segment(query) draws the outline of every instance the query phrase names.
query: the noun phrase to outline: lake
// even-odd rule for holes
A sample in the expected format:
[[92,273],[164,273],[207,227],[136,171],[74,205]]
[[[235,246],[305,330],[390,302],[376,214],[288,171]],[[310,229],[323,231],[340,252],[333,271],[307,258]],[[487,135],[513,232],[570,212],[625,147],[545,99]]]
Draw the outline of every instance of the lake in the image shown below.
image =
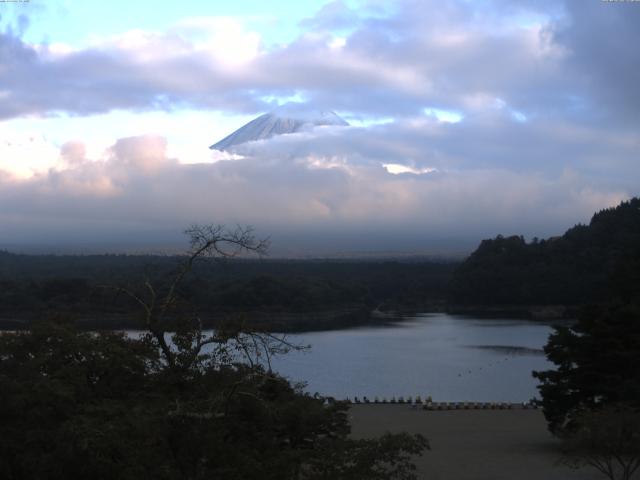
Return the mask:
[[381,327],[361,327],[352,329],[287,335],[288,340],[298,344],[310,344],[312,349],[302,352],[293,352],[273,360],[274,369],[293,381],[307,381],[307,391],[341,399],[366,396],[370,399],[397,396],[431,396],[434,401],[469,401],[522,402],[539,396],[536,387],[537,381],[531,375],[531,370],[544,370],[552,367],[541,350],[553,328],[549,324],[520,320],[491,320],[441,314],[421,314],[403,318],[400,322]]

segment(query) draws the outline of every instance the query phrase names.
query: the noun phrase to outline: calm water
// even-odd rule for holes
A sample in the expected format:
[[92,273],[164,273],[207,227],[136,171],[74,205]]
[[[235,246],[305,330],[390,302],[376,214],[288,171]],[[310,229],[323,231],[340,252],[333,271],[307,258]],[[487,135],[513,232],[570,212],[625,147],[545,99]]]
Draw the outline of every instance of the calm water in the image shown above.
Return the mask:
[[424,314],[406,318],[403,322],[387,327],[367,327],[345,330],[289,335],[287,339],[300,344],[309,344],[313,347],[307,352],[294,352],[274,360],[274,369],[294,381],[307,381],[307,391],[342,398],[358,396],[379,397],[429,395],[436,401],[506,401],[521,402],[537,396],[536,381],[531,375],[532,370],[543,370],[551,367],[541,351],[552,328],[548,325],[520,320],[492,320],[437,314]]

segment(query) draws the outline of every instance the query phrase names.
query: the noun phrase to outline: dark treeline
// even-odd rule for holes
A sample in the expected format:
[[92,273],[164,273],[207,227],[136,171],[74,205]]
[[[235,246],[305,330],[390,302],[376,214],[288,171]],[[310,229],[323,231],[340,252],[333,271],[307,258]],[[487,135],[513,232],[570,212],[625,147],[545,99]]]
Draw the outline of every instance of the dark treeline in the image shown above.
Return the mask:
[[[547,299],[562,302],[582,303],[572,324],[556,326],[544,349],[549,361],[554,364],[554,369],[532,372],[539,381],[540,402],[550,431],[563,441],[564,461],[574,466],[590,466],[611,479],[631,479],[636,469],[640,468],[640,371],[637,366],[640,362],[640,199],[635,198],[616,207],[596,213],[588,226],[575,227],[556,240],[525,245],[518,254],[511,256],[515,264],[531,265],[533,274],[528,279],[528,288],[533,292],[544,291]],[[564,288],[571,279],[579,288]],[[512,279],[524,285],[524,280],[516,275]],[[503,272],[516,273],[513,269],[501,267]],[[500,258],[500,253],[495,251],[488,256]],[[543,291],[543,279],[550,283]],[[517,299],[526,302],[526,295]]]
[[[296,314],[316,313],[307,320],[318,325],[284,325],[285,329],[314,329],[368,321],[370,312],[375,309],[385,310],[401,308],[416,309],[442,307],[446,301],[448,284],[456,264],[452,262],[417,259],[390,261],[384,260],[256,260],[235,259],[226,261],[203,261],[195,265],[193,273],[182,287],[181,296],[206,319],[214,319],[222,314],[247,312],[256,320],[256,312],[263,316],[288,314],[287,323],[293,322]],[[10,320],[36,318],[60,313],[73,315],[86,321],[91,320],[92,326],[133,326],[130,313],[138,311],[137,307],[126,295],[118,294],[116,287],[139,288],[147,277],[156,285],[169,281],[184,258],[177,256],[94,255],[90,256],[18,255],[0,251],[0,317],[6,325]]]
[[503,237],[499,236],[492,240],[484,240],[475,252],[458,267],[451,282],[451,298],[453,303],[459,305],[577,305],[606,301],[613,295],[621,297],[624,302],[640,292],[640,199],[635,198],[614,208],[603,210],[595,214],[588,225],[576,225],[560,237],[526,242],[522,236]]
[[[522,236],[499,237],[485,241],[463,262],[416,258],[397,260],[313,260],[239,259],[199,262],[181,288],[181,297],[211,325],[226,314],[246,313],[254,322],[276,326],[285,330],[307,330],[342,327],[371,321],[370,313],[375,310],[438,310],[465,311],[466,307],[495,314],[501,307],[558,305],[573,306],[607,301],[614,295],[625,301],[640,293],[640,199],[635,198],[616,207],[595,213],[589,225],[576,225],[560,237],[526,242]],[[42,255],[20,255],[0,251],[0,321],[4,327],[20,322],[62,314],[87,322],[89,327],[134,327],[138,308],[129,297],[118,293],[116,287],[139,288],[149,278],[155,286],[172,279],[184,256],[106,255],[70,256]]]

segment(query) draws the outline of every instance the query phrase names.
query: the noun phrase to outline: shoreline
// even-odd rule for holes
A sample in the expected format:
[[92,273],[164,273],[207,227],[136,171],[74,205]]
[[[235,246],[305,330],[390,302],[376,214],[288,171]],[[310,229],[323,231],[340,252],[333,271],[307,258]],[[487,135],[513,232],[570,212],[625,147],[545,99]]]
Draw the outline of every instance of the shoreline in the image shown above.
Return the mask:
[[495,319],[504,318],[511,318],[524,319],[534,321],[574,321],[578,313],[579,307],[572,305],[541,305],[530,304],[526,305],[448,305],[445,310],[447,314],[454,315],[475,316],[481,318],[491,318]]
[[[386,316],[373,314],[369,309],[358,307],[347,307],[338,309],[313,311],[231,311],[205,312],[200,315],[205,329],[215,328],[222,323],[236,319],[247,319],[247,326],[258,331],[267,331],[273,333],[301,333],[319,331],[338,331],[363,326],[384,326],[402,320],[397,317],[393,319]],[[27,329],[34,323],[49,318],[68,318],[79,330],[145,330],[139,312],[115,312],[111,313],[101,312],[90,313],[86,312],[53,312],[36,312],[8,314],[0,318],[0,330],[10,330]]]
[[[381,309],[361,306],[354,306],[328,310],[304,311],[224,311],[203,313],[201,317],[205,328],[214,328],[227,318],[248,318],[247,324],[252,328],[273,333],[305,333],[323,331],[337,331],[360,327],[382,327],[396,324],[415,316],[434,314],[442,314],[465,317],[471,316],[489,320],[514,319],[545,323],[550,322],[572,322],[573,307],[555,306],[502,306],[498,307],[480,306],[448,306],[435,308],[416,309],[410,308]],[[47,312],[29,312],[6,314],[0,318],[0,331],[27,329],[33,323],[47,318],[66,317],[81,330],[136,330],[144,328],[137,319],[139,312],[99,312],[93,313],[81,312],[49,311]]]
[[410,396],[405,402],[403,397],[399,396],[397,402],[395,399],[388,401],[372,401],[365,397],[361,400],[355,396],[353,401],[348,397],[344,400],[336,400],[345,402],[353,406],[384,406],[388,405],[393,406],[408,407],[414,410],[435,411],[476,410],[536,410],[540,407],[532,400],[519,402],[487,401],[439,401],[435,402],[427,400],[423,402],[419,396],[414,402]]

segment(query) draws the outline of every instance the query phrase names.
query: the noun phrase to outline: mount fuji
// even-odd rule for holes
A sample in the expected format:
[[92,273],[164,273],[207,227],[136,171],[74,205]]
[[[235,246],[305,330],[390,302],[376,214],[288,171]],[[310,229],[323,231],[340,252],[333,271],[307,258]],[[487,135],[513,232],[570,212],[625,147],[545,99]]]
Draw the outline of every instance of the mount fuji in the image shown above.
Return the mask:
[[287,103],[270,112],[256,118],[221,140],[208,148],[223,151],[234,146],[257,140],[264,140],[279,135],[293,133],[311,129],[316,126],[348,126],[349,124],[334,112],[312,109],[301,103]]

